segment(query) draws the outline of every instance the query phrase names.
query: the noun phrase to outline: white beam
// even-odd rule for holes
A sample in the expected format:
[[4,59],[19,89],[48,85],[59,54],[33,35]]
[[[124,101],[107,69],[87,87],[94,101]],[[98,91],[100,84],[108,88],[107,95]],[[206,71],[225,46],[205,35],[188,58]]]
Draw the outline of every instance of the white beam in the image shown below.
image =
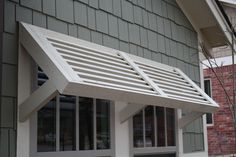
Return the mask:
[[138,104],[128,104],[127,106],[120,111],[120,122],[122,123],[124,122],[133,116],[147,106],[148,105]]
[[40,87],[29,96],[19,107],[19,121],[22,122],[23,122],[28,119],[29,116],[33,113],[37,111],[41,108],[55,96],[56,96],[58,92],[55,87],[52,81],[50,80],[48,80]]
[[191,113],[187,113],[186,115],[179,119],[178,125],[180,129],[181,129],[190,123],[198,118],[204,114],[206,113],[200,112],[189,112]]

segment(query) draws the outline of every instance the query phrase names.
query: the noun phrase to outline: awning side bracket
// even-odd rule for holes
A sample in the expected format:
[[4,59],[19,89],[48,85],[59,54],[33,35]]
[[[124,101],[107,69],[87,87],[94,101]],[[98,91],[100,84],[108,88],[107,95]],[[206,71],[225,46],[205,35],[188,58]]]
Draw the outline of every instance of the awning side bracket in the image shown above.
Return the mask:
[[181,129],[193,121],[197,119],[203,115],[204,114],[206,113],[200,112],[191,112],[189,113],[188,113],[178,120],[178,125],[180,129]]
[[53,83],[52,80],[48,80],[41,86],[32,93],[19,107],[19,121],[22,122],[23,122],[28,119],[31,114],[34,113],[40,109],[54,97],[58,94],[58,92]]

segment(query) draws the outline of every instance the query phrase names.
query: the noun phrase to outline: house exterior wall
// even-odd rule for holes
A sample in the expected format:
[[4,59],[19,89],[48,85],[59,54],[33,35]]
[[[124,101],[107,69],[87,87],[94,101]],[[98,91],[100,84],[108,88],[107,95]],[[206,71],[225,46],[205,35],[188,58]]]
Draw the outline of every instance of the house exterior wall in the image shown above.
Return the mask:
[[[232,115],[227,101],[226,96],[219,82],[215,76],[215,74],[210,70],[212,69],[205,69],[204,72],[204,77],[211,80],[212,96],[212,97],[220,106],[219,110],[215,113],[213,115],[213,125],[207,127],[208,133],[208,148],[209,154],[210,156],[217,155],[226,155],[231,154],[236,152],[235,147],[236,149],[235,141],[235,137],[233,123]],[[227,65],[229,66],[224,66],[219,68],[215,68],[216,72],[220,76],[223,74],[223,78],[219,77],[224,81],[224,86],[226,90],[231,98],[232,100],[232,65]],[[235,70],[236,69],[236,65],[234,65]]]
[[[0,156],[9,157],[14,157],[16,151],[17,95],[17,69],[18,47],[17,43],[18,37],[18,27],[17,22],[21,21],[69,35],[109,47],[117,49],[159,62],[180,68],[186,74],[196,83],[200,86],[199,62],[197,46],[198,45],[197,34],[174,0],[79,0],[4,0],[4,14],[3,43],[1,63],[1,102],[0,109],[1,113],[0,132]],[[203,134],[202,127],[202,120],[197,120],[184,129],[183,134],[185,152],[191,152],[198,151],[203,144],[203,139],[198,140],[200,135]]]

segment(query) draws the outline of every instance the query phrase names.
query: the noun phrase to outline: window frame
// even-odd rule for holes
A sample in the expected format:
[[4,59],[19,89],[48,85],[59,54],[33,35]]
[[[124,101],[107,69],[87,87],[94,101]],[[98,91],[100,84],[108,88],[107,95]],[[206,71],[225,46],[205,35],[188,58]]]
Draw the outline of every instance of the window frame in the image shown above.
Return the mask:
[[[209,86],[210,90],[210,94],[209,97],[213,98],[212,97],[212,82],[211,78],[204,78],[204,90],[205,88],[205,81],[209,81],[210,87]],[[207,123],[207,113],[206,116],[206,126],[209,127],[214,126],[214,114],[213,113],[209,113],[211,114],[212,122],[213,123]],[[204,92],[206,92],[205,89]]]
[[[115,143],[114,139],[115,123],[115,110],[114,106],[115,102],[114,101],[110,101],[110,132],[110,148],[108,149],[97,149],[96,136],[97,138],[96,131],[96,98],[92,98],[93,100],[93,106],[95,110],[93,111],[94,117],[94,128],[93,132],[94,138],[93,143],[94,141],[94,146],[93,150],[79,150],[79,96],[76,96],[76,109],[75,107],[76,113],[76,127],[75,125],[76,131],[76,150],[66,151],[60,151],[60,103],[59,105],[60,100],[60,96],[59,93],[56,97],[56,151],[50,152],[38,152],[37,149],[37,134],[38,112],[32,115],[30,119],[29,118],[30,124],[30,157],[66,157],[64,156],[71,157],[75,157],[80,156],[87,157],[104,156],[108,156],[112,157],[114,153]],[[34,71],[35,77],[35,78],[32,84],[32,90],[36,88],[37,86],[37,70]]]
[[[164,112],[165,130],[165,145],[167,146],[157,146],[157,127],[156,122],[157,122],[156,118],[154,118],[154,128],[155,146],[151,147],[146,147],[145,144],[145,139],[144,142],[144,147],[134,147],[133,138],[133,116],[129,121],[129,126],[130,142],[130,146],[131,152],[133,156],[140,155],[149,155],[168,154],[177,154],[178,150],[179,141],[178,138],[178,125],[177,127],[178,122],[177,109],[174,109],[175,125],[175,146],[168,146],[167,143],[167,127],[166,122],[167,124],[166,117],[166,109],[164,106]],[[156,111],[155,106],[152,106],[154,110],[154,117],[157,117],[156,116]],[[142,108],[143,115],[143,120],[145,123],[145,116],[144,118],[145,112],[144,114],[145,107],[143,110]],[[145,124],[143,127],[144,135],[143,135],[145,138]]]

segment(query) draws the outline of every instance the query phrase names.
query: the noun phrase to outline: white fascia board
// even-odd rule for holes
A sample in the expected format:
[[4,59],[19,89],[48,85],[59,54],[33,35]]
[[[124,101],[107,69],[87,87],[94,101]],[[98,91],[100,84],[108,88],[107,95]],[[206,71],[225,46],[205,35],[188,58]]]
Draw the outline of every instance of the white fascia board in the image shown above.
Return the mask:
[[132,104],[146,104],[156,106],[160,106],[172,108],[177,108],[196,111],[208,113],[209,112],[214,112],[218,109],[218,105],[214,104],[200,103],[192,101],[187,101],[180,99],[175,98],[171,98],[164,96],[159,95],[145,94],[127,90],[123,90],[106,87],[98,85],[93,85],[86,83],[69,83],[69,84],[65,89],[63,94],[81,96],[85,97],[88,96],[96,98],[104,99],[108,99],[116,101],[120,101],[129,102]]
[[[205,1],[209,7],[213,14],[219,25],[222,30],[222,31],[225,35],[228,41],[228,43],[232,43],[232,37],[231,32],[230,34],[231,29],[225,19],[218,7],[215,1],[211,0],[205,0]],[[236,46],[236,44],[234,44],[234,49]]]

